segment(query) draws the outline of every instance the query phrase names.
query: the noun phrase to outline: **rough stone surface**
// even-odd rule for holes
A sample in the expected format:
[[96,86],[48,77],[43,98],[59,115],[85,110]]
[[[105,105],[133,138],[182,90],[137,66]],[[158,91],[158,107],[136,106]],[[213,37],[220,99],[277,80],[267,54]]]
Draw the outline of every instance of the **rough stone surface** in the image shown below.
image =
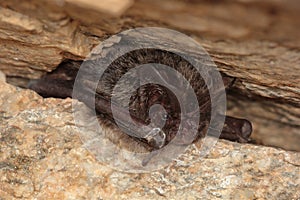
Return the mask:
[[0,81],[6,81],[6,77],[4,73],[1,71],[0,72]]
[[72,118],[71,107],[71,99],[43,99],[32,91],[20,89],[0,81],[0,193],[1,199],[146,199],[266,199],[300,199],[300,153],[281,150],[273,148],[248,144],[244,145],[220,140],[208,156],[199,159],[199,151],[200,141],[188,148],[187,152],[167,167],[151,173],[138,174],[121,172],[111,169],[104,163],[98,162],[93,155],[83,147]]

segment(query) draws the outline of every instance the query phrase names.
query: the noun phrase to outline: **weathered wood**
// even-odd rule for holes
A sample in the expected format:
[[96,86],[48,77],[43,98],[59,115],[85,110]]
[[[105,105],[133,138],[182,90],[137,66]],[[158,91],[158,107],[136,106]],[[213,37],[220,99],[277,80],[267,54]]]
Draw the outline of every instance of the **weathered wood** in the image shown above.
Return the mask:
[[[296,0],[284,1],[259,1],[255,0],[243,1],[182,1],[178,0],[154,1],[141,0],[136,2],[119,17],[103,14],[85,7],[79,7],[69,2],[65,4],[58,4],[54,1],[44,1],[34,0],[29,2],[16,0],[8,1],[0,0],[0,34],[1,50],[0,69],[8,76],[8,80],[12,80],[11,77],[19,77],[23,79],[36,78],[48,71],[52,71],[63,59],[81,60],[86,56],[92,47],[110,35],[129,28],[141,26],[158,26],[176,29],[193,37],[207,50],[221,71],[232,77],[236,77],[235,90],[230,96],[234,109],[229,111],[237,113],[241,116],[247,116],[254,121],[254,137],[260,139],[263,134],[263,144],[281,146],[290,149],[300,150],[299,144],[300,104],[300,78],[299,74],[300,64],[300,28],[300,7]],[[279,142],[269,142],[269,138],[284,137],[288,131],[293,139],[289,147]]]

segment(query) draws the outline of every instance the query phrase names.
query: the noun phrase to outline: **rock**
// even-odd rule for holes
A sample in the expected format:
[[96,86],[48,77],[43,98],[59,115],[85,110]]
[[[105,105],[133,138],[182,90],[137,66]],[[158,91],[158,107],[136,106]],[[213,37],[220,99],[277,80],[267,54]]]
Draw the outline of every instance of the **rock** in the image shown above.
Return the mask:
[[110,168],[106,163],[101,163],[95,159],[94,155],[84,148],[73,120],[71,99],[43,99],[34,92],[14,87],[0,80],[0,182],[0,196],[4,199],[115,199],[228,199],[300,199],[300,153],[286,151],[279,149],[249,144],[241,144],[220,140],[206,158],[199,158],[200,141],[190,146],[180,158],[175,160],[168,166],[155,172],[142,174],[121,172]]
[[4,73],[1,71],[0,72],[0,81],[4,81],[5,82],[6,81],[6,77]]

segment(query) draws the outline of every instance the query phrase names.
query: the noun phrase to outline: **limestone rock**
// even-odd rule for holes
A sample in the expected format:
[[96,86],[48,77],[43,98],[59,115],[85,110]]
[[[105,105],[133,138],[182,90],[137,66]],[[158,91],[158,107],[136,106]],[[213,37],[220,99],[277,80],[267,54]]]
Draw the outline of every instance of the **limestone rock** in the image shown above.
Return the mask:
[[199,158],[199,148],[201,141],[191,145],[181,157],[175,160],[168,166],[155,172],[140,174],[121,172],[109,168],[106,163],[101,163],[95,159],[95,156],[85,149],[79,137],[73,121],[71,99],[43,99],[32,91],[19,89],[0,80],[0,196],[4,199],[146,199],[266,199],[300,199],[300,153],[281,150],[273,148],[248,144],[244,145],[220,140],[207,157]]

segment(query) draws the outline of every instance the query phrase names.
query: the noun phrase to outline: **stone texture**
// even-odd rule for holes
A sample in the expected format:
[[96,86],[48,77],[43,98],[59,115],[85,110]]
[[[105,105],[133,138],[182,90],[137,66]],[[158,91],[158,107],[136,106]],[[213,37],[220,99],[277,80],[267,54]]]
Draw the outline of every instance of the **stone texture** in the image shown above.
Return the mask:
[[6,81],[6,77],[4,73],[1,71],[0,72],[0,81],[4,81],[5,82]]
[[188,148],[186,153],[166,167],[151,173],[138,174],[121,172],[111,169],[104,163],[98,162],[92,154],[84,148],[73,121],[71,109],[71,99],[43,99],[34,92],[18,88],[0,81],[0,193],[1,199],[146,199],[266,199],[300,199],[300,153],[286,151],[274,148],[245,144],[241,144],[220,140],[208,156],[200,159],[199,154],[200,141]]

